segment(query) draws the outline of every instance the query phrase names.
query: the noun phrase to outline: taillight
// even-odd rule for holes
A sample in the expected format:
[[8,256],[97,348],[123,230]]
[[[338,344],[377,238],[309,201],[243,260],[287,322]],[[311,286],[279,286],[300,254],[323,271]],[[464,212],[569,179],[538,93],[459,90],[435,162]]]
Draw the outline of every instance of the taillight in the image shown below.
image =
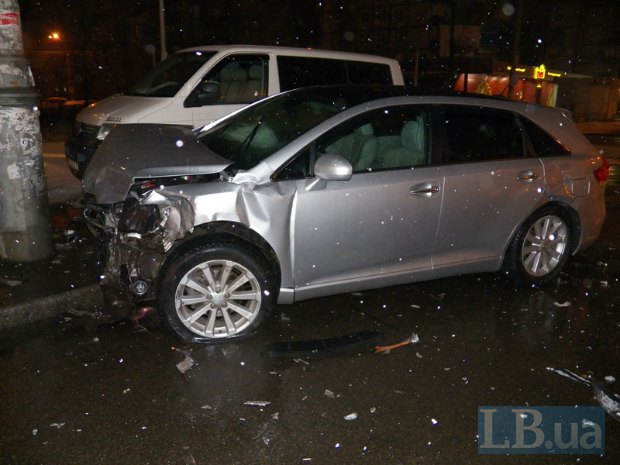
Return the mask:
[[607,182],[609,175],[610,168],[609,164],[605,158],[601,156],[602,163],[600,167],[595,170],[594,171],[594,175],[597,180],[599,184],[603,184]]

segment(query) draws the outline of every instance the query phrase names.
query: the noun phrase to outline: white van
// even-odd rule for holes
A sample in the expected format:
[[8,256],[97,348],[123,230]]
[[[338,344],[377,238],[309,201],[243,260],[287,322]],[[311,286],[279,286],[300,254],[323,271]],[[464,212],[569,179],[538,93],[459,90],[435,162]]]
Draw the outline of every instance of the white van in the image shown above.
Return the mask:
[[79,179],[99,144],[115,124],[139,123],[177,124],[198,127],[215,120],[259,99],[287,90],[310,85],[352,84],[378,84],[404,86],[402,70],[396,60],[370,55],[332,51],[279,47],[239,45],[216,45],[184,49],[170,56],[153,69],[126,93],[114,95],[91,105],[77,115],[74,128],[66,143],[66,159],[71,170]]

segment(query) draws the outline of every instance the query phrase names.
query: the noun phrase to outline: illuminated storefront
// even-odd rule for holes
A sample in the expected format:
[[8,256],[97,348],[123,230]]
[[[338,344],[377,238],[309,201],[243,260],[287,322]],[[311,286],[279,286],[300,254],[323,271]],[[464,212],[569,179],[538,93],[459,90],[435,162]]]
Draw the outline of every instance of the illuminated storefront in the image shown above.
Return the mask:
[[[543,104],[549,106],[556,106],[558,85],[556,79],[562,76],[562,73],[546,69],[544,65],[538,67],[524,66],[517,66],[513,71],[509,64],[496,62],[493,66],[492,74],[472,73],[461,73],[456,80],[454,88],[456,91],[506,97],[516,100]],[[510,86],[511,79],[513,83],[512,92]]]

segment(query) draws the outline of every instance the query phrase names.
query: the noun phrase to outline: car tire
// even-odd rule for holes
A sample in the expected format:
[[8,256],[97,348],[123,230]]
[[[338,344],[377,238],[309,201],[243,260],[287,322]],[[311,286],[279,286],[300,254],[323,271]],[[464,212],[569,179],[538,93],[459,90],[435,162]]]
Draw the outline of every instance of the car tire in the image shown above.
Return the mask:
[[550,207],[546,207],[539,210],[527,219],[516,232],[507,251],[505,263],[505,267],[509,275],[518,282],[525,284],[537,284],[549,281],[557,277],[560,273],[571,255],[572,230],[570,221],[565,213],[558,209]]
[[174,257],[164,265],[158,285],[157,296],[157,306],[164,324],[180,339],[189,343],[218,343],[246,337],[254,333],[269,314],[276,303],[277,295],[277,285],[269,274],[266,260],[249,248],[243,247],[237,244],[224,242],[206,244],[193,248]]

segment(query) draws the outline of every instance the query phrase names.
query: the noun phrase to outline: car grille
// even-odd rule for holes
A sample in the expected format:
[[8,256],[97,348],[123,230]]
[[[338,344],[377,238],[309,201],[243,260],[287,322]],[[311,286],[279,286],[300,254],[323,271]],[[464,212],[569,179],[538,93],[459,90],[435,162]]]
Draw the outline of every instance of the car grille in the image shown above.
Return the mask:
[[78,140],[85,143],[94,141],[96,139],[100,126],[91,125],[82,123],[76,123],[74,129],[74,134]]

